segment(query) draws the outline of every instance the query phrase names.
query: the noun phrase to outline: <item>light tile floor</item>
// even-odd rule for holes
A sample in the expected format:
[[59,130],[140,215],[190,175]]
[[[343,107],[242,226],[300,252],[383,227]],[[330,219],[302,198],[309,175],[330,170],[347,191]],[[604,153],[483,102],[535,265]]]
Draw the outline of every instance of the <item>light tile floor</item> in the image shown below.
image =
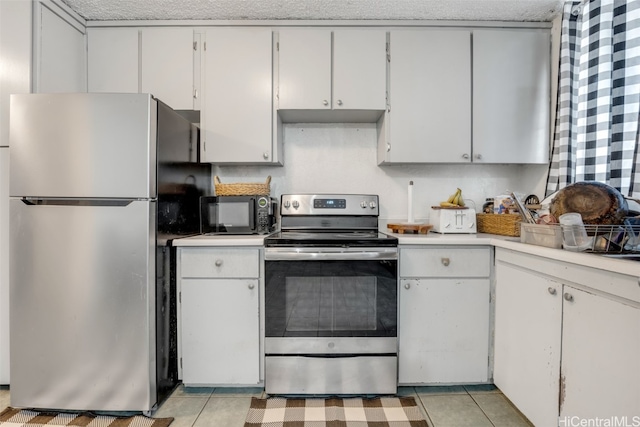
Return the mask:
[[[398,395],[415,397],[431,427],[531,427],[532,425],[504,396],[498,389],[491,385],[471,385],[462,386],[399,387]],[[152,416],[157,417],[174,417],[171,427],[243,427],[246,415],[252,397],[266,397],[262,388],[185,388],[180,385]],[[0,411],[10,404],[9,388],[0,386]]]

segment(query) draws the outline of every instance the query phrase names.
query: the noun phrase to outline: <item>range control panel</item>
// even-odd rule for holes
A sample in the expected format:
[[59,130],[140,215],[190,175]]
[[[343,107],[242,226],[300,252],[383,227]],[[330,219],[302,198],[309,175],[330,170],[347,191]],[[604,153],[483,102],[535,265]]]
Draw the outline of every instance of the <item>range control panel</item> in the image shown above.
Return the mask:
[[281,196],[281,215],[372,215],[376,216],[379,214],[378,199],[378,195],[346,194],[285,194]]

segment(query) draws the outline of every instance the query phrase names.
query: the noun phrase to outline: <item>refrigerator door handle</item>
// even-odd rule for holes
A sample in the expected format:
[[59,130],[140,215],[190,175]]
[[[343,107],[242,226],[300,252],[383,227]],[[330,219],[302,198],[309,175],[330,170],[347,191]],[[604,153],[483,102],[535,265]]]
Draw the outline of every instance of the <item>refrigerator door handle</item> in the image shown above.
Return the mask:
[[104,206],[123,207],[127,206],[133,202],[133,199],[70,199],[40,198],[24,197],[20,200],[27,205],[46,205],[69,206]]

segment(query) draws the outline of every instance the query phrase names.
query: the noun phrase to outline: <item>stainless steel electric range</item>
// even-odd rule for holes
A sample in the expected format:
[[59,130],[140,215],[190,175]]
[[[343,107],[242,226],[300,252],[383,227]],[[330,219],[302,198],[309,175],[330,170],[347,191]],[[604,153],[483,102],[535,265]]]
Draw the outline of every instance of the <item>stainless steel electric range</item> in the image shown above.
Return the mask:
[[305,394],[344,395],[395,394],[397,390],[397,339],[398,263],[397,238],[378,232],[378,196],[346,194],[290,194],[281,196],[281,231],[265,237],[265,391],[272,395],[298,395]]

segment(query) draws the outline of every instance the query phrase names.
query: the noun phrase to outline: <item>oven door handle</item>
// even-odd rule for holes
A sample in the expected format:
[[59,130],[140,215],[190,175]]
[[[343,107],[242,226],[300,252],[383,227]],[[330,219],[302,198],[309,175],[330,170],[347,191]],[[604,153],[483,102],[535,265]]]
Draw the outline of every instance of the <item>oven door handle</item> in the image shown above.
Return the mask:
[[355,261],[380,260],[398,260],[398,254],[396,248],[392,250],[342,251],[304,251],[288,250],[284,251],[280,250],[265,250],[265,261],[318,261],[341,260]]

